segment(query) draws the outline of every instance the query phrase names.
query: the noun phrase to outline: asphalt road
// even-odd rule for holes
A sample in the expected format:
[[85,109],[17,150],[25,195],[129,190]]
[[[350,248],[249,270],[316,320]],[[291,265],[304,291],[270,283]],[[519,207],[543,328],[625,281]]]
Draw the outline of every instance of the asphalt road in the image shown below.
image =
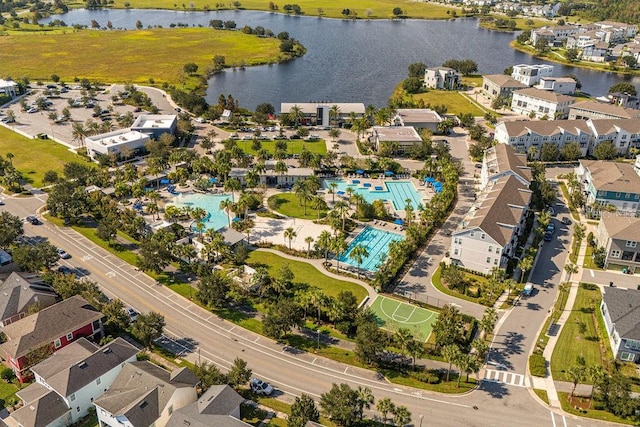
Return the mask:
[[[264,337],[250,332],[223,320],[164,287],[156,285],[155,281],[68,228],[60,229],[46,222],[39,226],[25,225],[26,234],[46,237],[52,243],[67,250],[73,257],[64,263],[90,273],[91,278],[99,283],[108,295],[117,297],[140,312],[157,311],[164,315],[167,322],[166,332],[169,342],[189,360],[208,360],[224,368],[229,367],[235,357],[243,357],[257,376],[270,382],[277,388],[276,397],[291,402],[294,396],[304,392],[316,397],[330,389],[332,383],[346,382],[353,386],[369,386],[377,398],[389,397],[398,405],[405,405],[412,412],[414,425],[437,426],[465,425],[470,426],[502,426],[517,423],[523,426],[588,426],[603,425],[596,422],[572,419],[553,412],[535,402],[526,388],[499,382],[483,381],[479,389],[462,396],[441,395],[391,384],[379,378],[375,372],[339,363],[308,353],[288,349]],[[525,314],[508,316],[499,331],[499,335],[519,331],[518,324],[527,323],[534,329],[539,323]],[[21,216],[35,205],[34,198],[7,198],[6,205],[1,207]],[[542,259],[549,255],[553,261],[563,247],[550,247],[543,249]],[[522,340],[522,352],[526,351],[527,341]],[[520,360],[513,356],[512,363],[519,366]],[[550,264],[560,266],[558,259]],[[543,279],[555,279],[553,274]]]

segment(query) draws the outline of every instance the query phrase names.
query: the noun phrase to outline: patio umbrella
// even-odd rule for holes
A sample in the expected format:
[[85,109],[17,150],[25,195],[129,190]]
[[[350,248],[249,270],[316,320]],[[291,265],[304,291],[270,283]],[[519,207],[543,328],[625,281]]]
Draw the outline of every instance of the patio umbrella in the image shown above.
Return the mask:
[[356,170],[356,174],[361,175],[365,174],[364,173],[364,171],[362,170]]
[[394,174],[394,172],[390,171],[386,171],[384,172],[385,176],[393,176]]
[[169,184],[171,181],[168,179],[164,178],[160,180],[160,184]]
[[214,177],[210,178],[209,177],[209,182],[212,183],[217,183],[218,181],[218,179]]
[[404,221],[403,220],[398,218],[398,220],[397,218],[394,222],[394,224],[399,225],[404,225]]

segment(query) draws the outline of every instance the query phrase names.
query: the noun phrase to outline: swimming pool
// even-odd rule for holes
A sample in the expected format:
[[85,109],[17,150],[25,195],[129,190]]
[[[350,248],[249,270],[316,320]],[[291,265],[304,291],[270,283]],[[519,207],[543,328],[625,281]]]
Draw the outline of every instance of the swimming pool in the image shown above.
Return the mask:
[[417,190],[411,181],[397,181],[376,183],[370,187],[365,187],[359,183],[353,183],[350,179],[349,181],[341,180],[324,180],[324,187],[330,190],[332,181],[337,184],[336,191],[345,191],[350,187],[357,193],[363,196],[369,204],[376,200],[388,200],[392,202],[396,210],[404,210],[407,199],[411,200],[412,206],[416,209],[422,206],[422,200],[425,196],[425,194]]
[[199,207],[207,211],[207,217],[205,217],[204,222],[206,229],[213,229],[218,230],[228,226],[228,220],[227,213],[220,209],[220,202],[224,200],[231,199],[231,195],[221,194],[194,194],[180,194],[174,197],[173,204],[179,207],[189,206],[193,208]]
[[385,230],[381,230],[367,226],[352,240],[346,252],[339,258],[340,262],[346,263],[353,266],[358,267],[358,264],[353,260],[349,258],[349,254],[354,247],[358,245],[364,245],[369,253],[360,266],[363,269],[370,271],[376,271],[382,262],[380,258],[381,254],[388,255],[389,247],[389,243],[393,241],[398,241],[403,239],[402,235],[390,232]]

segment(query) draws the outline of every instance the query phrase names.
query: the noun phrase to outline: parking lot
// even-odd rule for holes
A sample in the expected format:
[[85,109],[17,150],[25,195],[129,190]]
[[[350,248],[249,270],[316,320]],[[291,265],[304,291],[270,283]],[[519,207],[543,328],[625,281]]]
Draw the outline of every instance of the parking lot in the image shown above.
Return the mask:
[[[49,105],[44,109],[31,108],[38,98],[44,97],[45,86],[34,87],[24,98],[28,107],[27,111],[23,111],[18,98],[9,106],[0,110],[4,115],[9,108],[14,112],[16,119],[14,123],[9,123],[5,125],[11,129],[32,137],[43,135],[74,148],[80,146],[81,142],[73,139],[73,126],[74,122],[86,123],[89,118],[99,125],[103,123],[102,117],[111,117],[111,131],[119,128],[117,117],[131,112],[135,115],[139,114],[134,107],[124,104],[120,101],[113,101],[112,96],[125,89],[122,85],[115,85],[96,94],[89,104],[84,105],[82,91],[79,86],[69,85],[67,92],[54,96],[48,96],[46,100]],[[151,98],[162,114],[175,113],[173,108],[167,101],[163,103],[161,94]],[[62,115],[63,108],[68,108],[70,113],[69,120],[53,120],[48,116],[54,111],[59,119]],[[102,110],[104,114],[96,115],[95,106]],[[78,101],[72,106],[74,100]]]

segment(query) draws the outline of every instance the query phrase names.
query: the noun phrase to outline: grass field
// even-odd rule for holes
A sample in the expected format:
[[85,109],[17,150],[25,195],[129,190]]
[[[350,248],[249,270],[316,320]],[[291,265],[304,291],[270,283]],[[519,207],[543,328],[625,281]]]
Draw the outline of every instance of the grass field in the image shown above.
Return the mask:
[[[322,16],[337,18],[343,18],[342,10],[347,8],[356,12],[358,18],[384,19],[392,17],[392,12],[395,7],[401,7],[405,15],[413,18],[446,19],[451,17],[450,13],[455,10],[460,15],[460,9],[446,7],[429,3],[417,2],[406,0],[395,1],[389,0],[362,0],[355,3],[347,1],[321,0],[299,0],[295,2],[302,8],[302,14],[315,16],[320,14],[318,9],[322,9]],[[150,8],[155,9],[159,8],[172,9],[182,9],[182,4],[169,0],[130,0],[131,8]],[[257,10],[268,10],[269,2],[261,0],[243,0],[240,7],[244,9]],[[204,5],[214,5],[206,0],[195,0],[188,3],[193,5],[195,9],[203,10]],[[114,6],[122,8],[124,3],[116,2]],[[285,3],[273,2],[282,7]]]
[[[299,140],[286,140],[287,146],[287,153],[292,154],[301,154],[303,147],[310,152],[314,154],[326,154],[327,150],[325,140],[307,141],[297,139]],[[255,156],[258,152],[252,148],[253,141],[245,140],[240,140],[236,142],[240,148],[247,153]],[[269,140],[265,141],[260,141],[261,145],[261,149],[267,150],[272,155],[275,151],[275,140]]]
[[60,176],[65,163],[73,161],[84,161],[81,157],[70,151],[66,147],[51,140],[30,139],[3,127],[0,127],[0,154],[5,158],[7,153],[12,153],[14,157],[12,161],[15,167],[32,186],[37,187],[42,187],[42,179],[46,171],[52,170],[57,172]]
[[416,101],[422,99],[426,103],[432,105],[439,105],[443,104],[447,106],[447,113],[452,114],[470,113],[476,116],[483,116],[485,112],[472,103],[458,92],[454,91],[436,90],[430,90],[427,92],[413,95],[413,97]]
[[[551,371],[555,380],[562,381],[569,381],[564,372],[572,366],[577,365],[577,357],[583,357],[587,366],[601,365],[607,370],[607,365],[601,356],[600,347],[600,338],[596,329],[597,316],[599,316],[599,307],[602,297],[599,288],[591,289],[589,285],[580,284],[575,302],[571,313],[566,323],[563,327],[551,358]],[[608,346],[608,342],[603,342],[603,346]]]
[[[318,211],[310,207],[311,203],[307,202],[306,216],[304,213],[304,208],[300,203],[298,197],[293,193],[279,193],[268,198],[268,206],[272,209],[285,216],[311,220],[315,220],[318,219]],[[320,218],[326,216],[327,210],[320,210]]]
[[327,295],[335,297],[342,291],[351,291],[356,297],[358,301],[362,301],[368,294],[364,288],[356,283],[340,280],[324,275],[313,266],[304,262],[286,259],[278,255],[272,253],[261,251],[252,251],[246,261],[248,265],[262,264],[267,265],[271,274],[275,273],[280,265],[287,263],[294,274],[294,282],[301,283],[306,283],[311,286],[319,288]]
[[[69,31],[65,34],[27,33],[0,37],[0,60],[4,75],[18,76],[29,76],[32,80],[49,79],[52,74],[58,74],[63,81],[70,81],[77,76],[105,82],[148,82],[151,77],[157,82],[180,83],[183,64],[192,62],[197,64],[201,73],[211,64],[213,56],[217,54],[225,56],[227,66],[244,61],[248,66],[276,62],[280,59],[279,40],[275,38],[260,38],[237,31],[227,31],[204,28],[178,28],[129,31]],[[99,47],[99,57],[95,55]],[[119,58],[112,62],[111,58]]]
[[408,328],[419,341],[426,342],[432,330],[432,325],[436,320],[438,315],[436,312],[429,310],[393,299],[381,296],[377,296],[370,307],[380,321],[381,327],[394,332],[400,328]]

